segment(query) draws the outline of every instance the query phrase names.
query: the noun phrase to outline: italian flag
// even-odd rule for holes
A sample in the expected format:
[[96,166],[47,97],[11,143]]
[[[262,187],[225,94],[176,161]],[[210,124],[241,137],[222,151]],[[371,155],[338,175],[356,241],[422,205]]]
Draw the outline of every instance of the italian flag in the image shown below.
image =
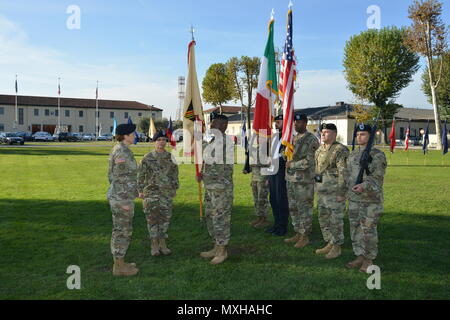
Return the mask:
[[273,39],[274,35],[274,19],[272,17],[269,23],[269,34],[265,49],[264,56],[262,57],[256,98],[255,109],[253,124],[253,129],[256,134],[267,137],[267,136],[271,136],[271,132],[273,117],[272,113],[273,105],[278,95],[277,76],[276,71],[275,52]]

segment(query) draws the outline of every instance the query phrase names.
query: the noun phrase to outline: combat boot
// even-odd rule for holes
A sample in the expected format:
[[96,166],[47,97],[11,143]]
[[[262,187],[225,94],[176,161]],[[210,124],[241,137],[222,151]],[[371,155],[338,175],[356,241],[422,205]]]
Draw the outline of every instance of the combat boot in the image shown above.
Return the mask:
[[114,258],[113,273],[114,276],[133,276],[137,274],[139,270],[135,265],[134,263],[125,263],[123,258],[119,259],[120,258]]
[[171,250],[167,247],[166,242],[164,238],[160,238],[159,241],[159,246],[160,250],[163,255],[169,255],[171,254]]
[[302,235],[298,241],[294,246],[296,248],[303,248],[307,245],[309,244],[309,237],[305,235]]
[[350,269],[352,268],[356,268],[361,266],[364,261],[364,257],[362,256],[358,256],[356,259],[348,263],[347,263],[346,267]]
[[358,270],[361,272],[366,273],[369,266],[373,265],[373,261],[368,259],[364,257],[363,260],[364,260],[360,269]]
[[296,233],[292,238],[285,239],[284,242],[287,243],[291,243],[298,242],[300,240],[301,236],[301,234],[300,233]]
[[260,222],[254,225],[254,227],[260,229],[260,228],[264,228],[270,225],[269,221],[267,221],[267,217],[260,217]]
[[317,254],[328,254],[331,249],[333,245],[331,242],[329,243],[324,247],[320,249],[318,249],[314,252]]
[[215,257],[215,254],[217,249],[217,245],[214,245],[214,248],[208,251],[202,252],[200,254],[201,257],[206,258],[211,258]]
[[341,246],[339,245],[333,244],[331,250],[326,254],[325,258],[328,259],[334,259],[340,256],[341,254]]
[[151,238],[151,255],[154,256],[159,256],[160,254],[158,240],[157,238],[153,238],[152,240]]
[[225,261],[228,255],[227,256],[227,251],[225,246],[218,245],[217,248],[215,255],[215,256],[211,261],[210,263],[214,265],[220,264],[221,263]]
[[250,222],[250,225],[254,227],[255,226],[259,223],[260,223],[261,219],[261,217],[257,217],[256,219]]

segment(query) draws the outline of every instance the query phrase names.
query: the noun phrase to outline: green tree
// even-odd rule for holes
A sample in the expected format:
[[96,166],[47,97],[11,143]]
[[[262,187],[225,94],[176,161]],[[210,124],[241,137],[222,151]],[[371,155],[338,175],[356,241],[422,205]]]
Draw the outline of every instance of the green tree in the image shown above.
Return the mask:
[[[439,108],[439,96],[437,92],[442,79],[443,69],[443,56],[446,52],[447,47],[448,29],[442,20],[441,16],[442,12],[442,5],[438,0],[416,1],[408,9],[409,17],[412,21],[412,25],[407,30],[407,35],[405,38],[405,44],[414,51],[425,57],[427,62],[428,82],[428,86],[434,111],[436,131],[438,141],[437,148],[440,149],[442,144]],[[436,61],[439,66],[434,66]]]
[[394,27],[386,27],[379,30],[372,29],[353,36],[347,41],[344,51],[344,59],[343,63],[345,76],[348,83],[348,87],[354,95],[363,100],[374,104],[376,113],[380,112],[380,116],[384,129],[385,142],[387,143],[387,120],[392,118],[401,106],[395,103],[395,100],[398,96],[401,90],[407,86],[412,80],[412,76],[417,72],[419,59],[418,55],[407,48],[403,43],[405,31]]
[[222,106],[222,104],[232,99],[233,88],[232,85],[233,85],[228,73],[226,65],[222,63],[215,63],[210,66],[207,71],[202,83],[202,87],[203,91],[202,95],[205,102],[212,104],[214,106]]

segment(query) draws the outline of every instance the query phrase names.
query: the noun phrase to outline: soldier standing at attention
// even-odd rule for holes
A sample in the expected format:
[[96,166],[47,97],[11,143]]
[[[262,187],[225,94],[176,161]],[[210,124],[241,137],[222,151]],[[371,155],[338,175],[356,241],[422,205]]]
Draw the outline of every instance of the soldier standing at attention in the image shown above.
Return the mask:
[[157,256],[161,254],[168,255],[172,252],[166,245],[167,234],[172,214],[172,207],[173,199],[179,186],[178,175],[178,166],[170,153],[165,150],[168,138],[163,131],[158,131],[153,138],[155,142],[155,150],[146,154],[139,165],[138,176],[138,185],[139,197],[143,199],[143,207],[147,222],[147,227],[150,235],[151,243],[151,256]]
[[359,147],[352,152],[347,161],[347,166],[349,171],[348,182],[348,193],[350,232],[352,241],[353,251],[357,258],[353,261],[347,264],[347,268],[355,268],[360,267],[360,272],[366,272],[368,267],[373,264],[373,260],[377,257],[378,249],[378,242],[377,225],[381,214],[383,210],[383,185],[384,177],[387,165],[385,154],[378,149],[372,148],[370,151],[368,170],[364,172],[362,184],[355,185],[360,169],[360,160],[370,138],[371,126],[361,124],[357,129],[357,135],[356,139]]
[[316,173],[315,177],[316,183],[315,187],[318,197],[318,210],[319,222],[323,237],[327,244],[324,248],[316,250],[316,254],[326,254],[326,259],[333,259],[341,256],[341,246],[344,242],[343,220],[345,207],[345,197],[347,189],[346,184],[346,163],[349,153],[349,151],[347,147],[336,141],[337,133],[337,127],[333,124],[328,124],[324,123],[321,128],[321,136],[323,143],[316,152],[315,156],[316,166]]
[[134,200],[138,196],[137,183],[137,165],[132,152],[128,147],[133,143],[135,138],[134,134],[136,127],[134,124],[121,124],[116,129],[116,139],[118,142],[113,148],[110,154],[108,176],[110,184],[107,195],[112,213],[112,217],[113,227],[111,241],[111,249],[114,260],[113,271],[113,276],[131,276],[137,274],[139,271],[135,263],[125,263],[124,259],[130,243],[132,234],[132,226],[134,214]]
[[[213,136],[210,142],[204,145],[204,160],[201,175],[196,178],[198,182],[203,181],[205,189],[205,217],[208,231],[215,243],[214,249],[199,254],[204,258],[213,258],[210,263],[213,264],[219,264],[226,260],[228,256],[226,248],[230,239],[230,228],[231,214],[233,202],[233,158],[226,154],[231,152],[232,157],[233,147],[232,142],[228,139],[225,133],[228,125],[228,118],[223,115],[216,115],[211,123],[211,129],[214,129]],[[212,153],[208,154],[208,148],[214,148]],[[224,152],[220,156],[220,151]]]
[[269,175],[263,173],[262,168],[266,168],[269,166],[260,163],[259,148],[257,148],[256,163],[251,165],[252,173],[252,179],[251,184],[254,202],[255,211],[257,219],[250,223],[253,227],[258,228],[263,228],[268,227],[269,223],[267,220],[268,216],[269,198],[268,200],[269,190]]
[[319,141],[313,134],[307,131],[307,116],[303,114],[297,114],[295,117],[295,129],[297,133],[293,140],[294,150],[293,160],[286,163],[286,176],[289,206],[289,210],[293,226],[296,233],[294,237],[285,240],[286,243],[295,243],[295,248],[304,248],[309,242],[309,236],[312,231],[312,224],[314,197],[315,152],[319,147]]

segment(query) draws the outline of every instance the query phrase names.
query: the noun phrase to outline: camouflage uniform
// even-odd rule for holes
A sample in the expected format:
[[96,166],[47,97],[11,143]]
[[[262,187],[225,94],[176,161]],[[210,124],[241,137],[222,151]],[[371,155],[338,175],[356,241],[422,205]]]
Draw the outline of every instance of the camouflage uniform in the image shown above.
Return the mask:
[[[204,200],[205,206],[205,217],[208,231],[210,235],[214,240],[217,245],[226,246],[230,239],[230,230],[231,214],[233,202],[233,164],[227,164],[226,159],[226,146],[225,139],[229,140],[225,134],[223,134],[223,162],[221,163],[203,164],[202,171],[203,181],[205,189],[205,196]],[[214,144],[214,138],[209,142],[204,144],[204,149],[209,145]]]
[[294,144],[294,153],[290,168],[286,168],[286,177],[288,194],[289,210],[295,232],[307,236],[311,234],[312,230],[312,222],[314,199],[314,183],[315,161],[315,152],[319,147],[319,143],[316,137],[308,131],[302,135],[299,134],[294,137],[293,146]]
[[349,173],[348,180],[349,219],[350,225],[350,232],[352,241],[353,251],[356,256],[363,256],[367,259],[372,260],[376,258],[378,251],[377,243],[378,245],[377,225],[381,214],[383,210],[383,203],[384,199],[383,192],[383,182],[387,164],[384,152],[377,149],[373,148],[370,153],[372,160],[369,166],[369,176],[365,171],[363,178],[363,193],[356,193],[351,190],[355,184],[359,171],[359,162],[364,148],[356,148],[350,155],[347,161],[347,165]]
[[144,194],[143,208],[146,216],[148,230],[151,238],[153,239],[157,238],[164,239],[168,238],[167,232],[169,227],[170,221],[172,214],[172,205],[175,194],[179,186],[178,175],[178,166],[172,158],[171,153],[165,151],[161,153],[154,151],[146,154],[139,165],[138,176],[138,188],[139,192]]
[[[113,227],[111,241],[111,251],[113,256],[119,259],[124,258],[130,243],[132,234],[132,223],[134,215],[134,199],[138,196],[137,183],[137,165],[132,152],[125,143],[120,142],[111,150],[109,161],[109,169],[108,176],[110,184],[107,195],[112,213]],[[130,207],[130,210],[123,210],[126,206]]]
[[252,179],[251,184],[253,195],[256,216],[261,217],[268,217],[268,209],[269,199],[268,201],[269,189],[268,180],[269,176],[260,174],[263,167],[259,165],[252,165]]
[[337,141],[330,145],[322,144],[316,152],[315,156],[316,168],[316,174],[322,174],[322,183],[316,182],[315,187],[318,197],[318,206],[319,222],[323,237],[326,242],[336,245],[341,245],[344,243],[343,220],[345,208],[345,201],[337,203],[336,199],[338,196],[345,197],[347,188],[345,179],[346,175],[346,163],[349,152],[348,148]]

